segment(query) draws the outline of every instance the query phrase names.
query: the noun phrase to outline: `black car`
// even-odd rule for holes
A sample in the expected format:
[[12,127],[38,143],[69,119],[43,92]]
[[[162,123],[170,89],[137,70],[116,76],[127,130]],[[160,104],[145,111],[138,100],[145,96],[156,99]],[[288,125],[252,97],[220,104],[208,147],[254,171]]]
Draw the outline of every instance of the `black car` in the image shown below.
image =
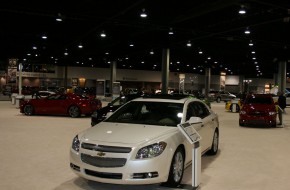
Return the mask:
[[129,101],[142,96],[142,94],[129,94],[125,95],[122,95],[115,99],[106,106],[100,109],[95,111],[91,116],[91,126],[93,126],[102,121],[105,119],[108,112],[113,112],[119,108],[121,106]]

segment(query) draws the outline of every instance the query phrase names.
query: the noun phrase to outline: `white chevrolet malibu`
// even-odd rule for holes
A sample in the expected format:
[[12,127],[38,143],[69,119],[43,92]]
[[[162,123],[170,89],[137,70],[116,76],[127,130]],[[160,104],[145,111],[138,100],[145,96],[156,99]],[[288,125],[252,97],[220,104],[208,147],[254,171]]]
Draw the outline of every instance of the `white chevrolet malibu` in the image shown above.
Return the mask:
[[200,143],[202,154],[207,153],[212,155],[216,154],[218,150],[219,134],[219,123],[217,114],[212,111],[205,103],[198,99],[186,96],[169,96],[144,97],[133,100],[124,105],[102,122],[93,127],[81,132],[74,137],[70,151],[70,166],[75,173],[80,176],[87,179],[105,183],[120,184],[147,184],[162,183],[168,186],[175,187],[179,185],[182,179],[185,168],[191,164],[193,147],[176,125],[190,121],[198,121],[200,124],[192,123],[191,127],[194,127],[201,137]]

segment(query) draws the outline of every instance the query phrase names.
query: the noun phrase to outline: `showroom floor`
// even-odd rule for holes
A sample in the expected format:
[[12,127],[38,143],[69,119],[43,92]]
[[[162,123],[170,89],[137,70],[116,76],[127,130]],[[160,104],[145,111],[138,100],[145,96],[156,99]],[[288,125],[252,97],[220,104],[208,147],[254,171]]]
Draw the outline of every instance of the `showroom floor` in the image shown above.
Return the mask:
[[[10,101],[0,101],[0,146],[1,150],[0,155],[0,189],[7,190],[132,190],[136,189],[143,190],[155,190],[170,189],[159,185],[134,186],[103,184],[82,179],[78,177],[70,170],[69,163],[69,151],[72,139],[78,132],[90,127],[90,118],[77,118],[45,116],[27,116],[20,114],[19,109],[12,105]],[[208,190],[290,190],[290,109],[286,107],[286,114],[284,114],[285,123],[284,128],[259,128],[239,127],[238,122],[238,113],[225,112],[224,103],[212,103],[212,109],[218,113],[220,121],[220,149],[218,155],[214,156],[202,156],[202,162],[201,183],[199,189]],[[192,189],[191,184],[191,167],[187,167],[182,184],[179,189]]]

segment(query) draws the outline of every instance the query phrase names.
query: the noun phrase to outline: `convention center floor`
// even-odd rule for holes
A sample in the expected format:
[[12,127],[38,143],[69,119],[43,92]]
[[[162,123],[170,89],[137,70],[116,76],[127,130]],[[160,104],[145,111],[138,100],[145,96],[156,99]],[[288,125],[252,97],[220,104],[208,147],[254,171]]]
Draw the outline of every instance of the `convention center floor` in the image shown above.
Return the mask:
[[[150,185],[122,185],[104,184],[92,181],[85,180],[75,175],[71,170],[69,166],[69,151],[72,140],[76,133],[90,127],[90,117],[75,118],[55,116],[26,116],[20,113],[18,108],[9,101],[0,101],[0,185],[0,190],[136,190],[156,190],[171,189],[158,184]],[[224,103],[212,103],[212,109],[219,115],[220,125],[220,145],[218,154],[215,156],[203,156],[201,162],[201,183],[198,189],[207,190],[289,190],[290,185],[290,109],[286,107],[286,114],[284,114],[284,128],[275,128],[241,127],[238,124],[238,113],[225,112]],[[193,189],[191,185],[192,176],[192,172],[191,166],[186,169],[182,184],[178,189]]]

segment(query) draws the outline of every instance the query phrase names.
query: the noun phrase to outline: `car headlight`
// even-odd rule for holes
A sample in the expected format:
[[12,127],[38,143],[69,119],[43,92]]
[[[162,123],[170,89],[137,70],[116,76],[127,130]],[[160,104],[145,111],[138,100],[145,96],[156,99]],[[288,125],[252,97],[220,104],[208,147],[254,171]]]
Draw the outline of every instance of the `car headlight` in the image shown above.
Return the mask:
[[80,142],[78,138],[78,135],[76,135],[73,140],[72,143],[72,149],[78,152],[80,147]]
[[242,111],[244,110],[240,111],[240,115],[245,115],[246,113],[246,111]]
[[136,156],[136,160],[137,159],[152,158],[157,156],[159,155],[165,150],[167,143],[163,142],[160,142],[144,147],[139,150]]
[[269,112],[269,115],[275,115],[277,113],[275,112]]

